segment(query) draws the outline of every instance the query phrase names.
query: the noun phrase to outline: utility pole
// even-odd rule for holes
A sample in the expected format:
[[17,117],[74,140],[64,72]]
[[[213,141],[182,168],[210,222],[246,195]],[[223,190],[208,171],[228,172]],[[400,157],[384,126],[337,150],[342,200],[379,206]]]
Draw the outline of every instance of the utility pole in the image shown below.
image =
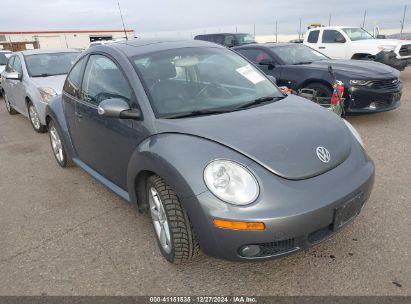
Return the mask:
[[235,26],[235,31],[237,34],[238,31],[237,26]]
[[367,12],[365,9],[363,19],[362,28],[365,28],[366,16]]
[[407,7],[407,5],[405,5],[404,8],[403,18],[401,22],[400,20],[401,26],[400,35],[400,39],[402,39],[403,30],[404,26]]
[[301,18],[299,18],[299,41],[301,38]]
[[332,15],[330,13],[329,18],[329,20],[328,25],[331,26],[331,19]]
[[253,31],[255,37],[256,31],[256,25],[255,24],[253,26],[254,30]]
[[121,18],[123,27],[126,40],[128,41],[128,38],[126,28],[125,26],[123,17],[119,1],[118,4],[119,11]]
[[278,21],[276,21],[275,26],[275,30],[276,44],[278,41]]

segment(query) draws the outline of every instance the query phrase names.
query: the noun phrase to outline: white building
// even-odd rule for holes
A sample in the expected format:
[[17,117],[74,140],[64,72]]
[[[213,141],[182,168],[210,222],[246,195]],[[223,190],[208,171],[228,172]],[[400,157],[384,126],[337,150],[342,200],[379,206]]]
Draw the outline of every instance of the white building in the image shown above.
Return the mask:
[[129,29],[125,30],[77,30],[55,31],[43,31],[21,32],[0,32],[0,49],[6,49],[14,51],[18,51],[37,48],[77,48],[84,49],[88,47],[91,42],[100,40],[123,39],[127,36],[129,39],[135,37],[135,33],[134,30]]

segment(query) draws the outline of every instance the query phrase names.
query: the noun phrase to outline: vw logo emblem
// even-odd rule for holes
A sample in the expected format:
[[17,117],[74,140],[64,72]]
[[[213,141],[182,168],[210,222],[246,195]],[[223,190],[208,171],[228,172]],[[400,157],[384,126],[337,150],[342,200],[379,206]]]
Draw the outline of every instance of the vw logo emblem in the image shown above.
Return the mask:
[[329,152],[326,148],[322,147],[317,147],[316,149],[316,153],[319,159],[324,163],[328,163],[330,161],[331,157]]

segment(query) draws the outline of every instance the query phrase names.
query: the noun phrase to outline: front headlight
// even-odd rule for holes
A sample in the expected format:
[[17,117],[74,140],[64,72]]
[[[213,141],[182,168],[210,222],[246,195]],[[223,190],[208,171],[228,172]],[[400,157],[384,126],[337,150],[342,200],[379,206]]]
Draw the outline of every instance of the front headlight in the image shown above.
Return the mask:
[[48,103],[52,98],[58,95],[56,91],[54,89],[46,87],[42,88],[39,88],[39,92],[41,97],[43,101]]
[[347,121],[344,118],[343,120],[344,122],[348,128],[360,144],[364,149],[365,147],[363,141],[360,135],[356,129]]
[[364,86],[367,85],[369,81],[367,80],[351,80],[349,81],[350,85]]
[[228,203],[238,205],[246,205],[255,201],[259,194],[259,186],[257,181],[253,174],[245,167],[235,162],[227,160],[216,160],[209,163],[204,170],[204,180],[209,190],[220,199]]
[[380,46],[376,47],[382,51],[387,52],[393,51],[396,47],[397,46],[389,45],[378,45]]

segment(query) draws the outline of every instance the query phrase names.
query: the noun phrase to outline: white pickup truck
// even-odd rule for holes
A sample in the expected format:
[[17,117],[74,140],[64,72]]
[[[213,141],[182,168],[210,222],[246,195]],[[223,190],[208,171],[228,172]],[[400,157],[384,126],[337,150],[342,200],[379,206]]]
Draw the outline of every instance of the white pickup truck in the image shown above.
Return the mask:
[[393,67],[399,70],[403,70],[407,65],[411,65],[411,41],[390,39],[376,39],[370,34],[362,28],[346,26],[330,26],[326,27],[318,27],[309,29],[306,34],[303,43],[308,46],[324,54],[333,59],[349,59],[372,60],[384,63]]

